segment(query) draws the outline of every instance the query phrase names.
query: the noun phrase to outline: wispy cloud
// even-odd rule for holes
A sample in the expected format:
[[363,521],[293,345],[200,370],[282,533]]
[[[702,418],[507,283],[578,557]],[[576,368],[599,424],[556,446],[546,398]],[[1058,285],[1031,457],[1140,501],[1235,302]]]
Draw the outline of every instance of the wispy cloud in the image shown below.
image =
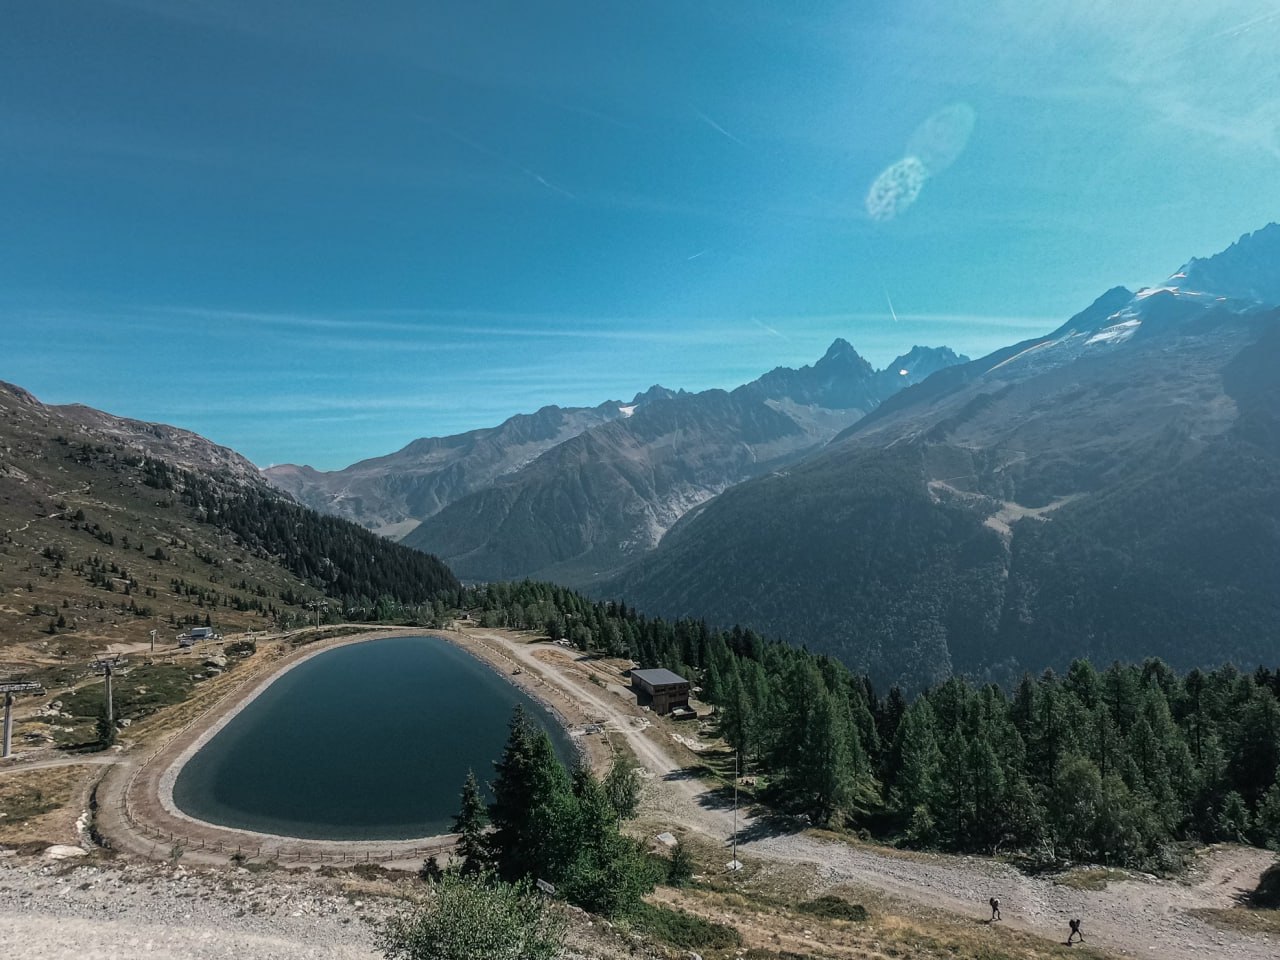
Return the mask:
[[[143,308],[157,325],[174,316],[213,322],[245,324],[258,329],[268,326],[304,331],[341,331],[353,337],[387,334],[431,336],[431,340],[421,342],[422,349],[463,349],[486,337],[647,342],[659,344],[715,343],[722,327],[734,321],[725,319],[624,316],[609,317],[426,308],[346,314],[334,314],[229,310],[188,306],[148,306]],[[386,339],[371,339],[373,345],[388,343]]]
[[990,29],[992,20],[999,26],[998,42],[1013,82],[1025,89],[1041,79],[1056,84],[1061,78],[1044,74],[1059,71],[1064,57],[1072,57],[1094,78],[1102,76],[1117,84],[1158,123],[1199,135],[1205,144],[1218,144],[1230,150],[1255,149],[1280,160],[1280,86],[1277,82],[1275,53],[1280,47],[1280,6],[1255,0],[1222,0],[1208,5],[1200,0],[1129,0],[1125,3],[1085,0],[1051,12],[1047,7],[1018,0],[998,0],[996,16],[970,14],[969,29]]

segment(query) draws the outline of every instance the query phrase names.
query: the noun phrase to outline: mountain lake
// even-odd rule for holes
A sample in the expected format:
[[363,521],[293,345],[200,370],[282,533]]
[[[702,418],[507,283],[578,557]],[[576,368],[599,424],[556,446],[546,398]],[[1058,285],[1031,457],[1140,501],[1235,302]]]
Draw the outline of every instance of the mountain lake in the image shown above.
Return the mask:
[[471,769],[485,789],[505,745],[512,711],[517,704],[550,735],[560,758],[572,767],[578,755],[567,733],[548,710],[487,665],[440,637],[418,636],[374,640],[342,646],[311,657],[275,680],[191,757],[179,773],[172,792],[176,806],[190,817],[229,827],[306,839],[383,840],[423,837],[449,832],[467,770]]

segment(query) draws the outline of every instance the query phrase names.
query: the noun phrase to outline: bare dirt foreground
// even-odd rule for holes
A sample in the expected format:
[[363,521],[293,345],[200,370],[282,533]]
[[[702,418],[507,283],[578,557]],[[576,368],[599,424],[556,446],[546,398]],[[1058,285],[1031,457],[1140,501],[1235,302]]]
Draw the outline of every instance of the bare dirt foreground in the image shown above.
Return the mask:
[[[351,875],[325,876],[319,860],[348,869],[371,853],[367,845],[269,839],[260,855],[261,836],[193,823],[162,803],[164,775],[176,759],[279,673],[329,645],[371,638],[371,634],[321,642],[290,654],[283,645],[202,702],[140,734],[134,747],[84,765],[83,802],[97,796],[96,827],[118,853],[113,860],[51,862],[10,855],[0,857],[0,946],[32,960],[92,960],[96,958],[376,958],[370,923],[384,917],[395,902],[387,890],[361,886]],[[752,869],[806,876],[810,895],[832,890],[881,904],[886,911],[969,932],[987,915],[986,898],[999,896],[1006,926],[1061,944],[1069,917],[1083,917],[1090,946],[1118,955],[1179,960],[1273,960],[1280,952],[1275,938],[1213,927],[1199,919],[1194,911],[1231,908],[1275,858],[1263,851],[1234,847],[1211,848],[1188,877],[1176,883],[1138,876],[1110,880],[1103,889],[1079,889],[987,859],[909,854],[832,838],[739,813],[738,857]],[[442,633],[554,708],[598,766],[617,749],[633,753],[648,778],[639,825],[649,834],[667,829],[711,845],[726,842],[736,823],[730,803],[696,775],[699,745],[694,725],[670,725],[637,708],[616,667],[521,635],[470,628]],[[378,852],[394,866],[415,867],[422,861],[423,840]],[[236,845],[249,857],[251,871],[229,862]],[[299,876],[284,871],[291,849],[304,869]],[[44,763],[0,767],[0,779],[15,770],[38,770]],[[82,757],[51,761],[46,766],[84,764]],[[84,847],[89,847],[82,817],[77,829]],[[739,884],[738,875],[726,874],[718,884]],[[105,780],[90,789],[105,768]]]
[[390,908],[377,898],[344,890],[338,881],[312,877],[304,883],[288,876],[260,878],[244,870],[207,874],[151,864],[59,864],[21,863],[0,861],[0,944],[10,956],[39,960],[222,960],[226,958],[373,960],[377,957],[370,922],[384,917]]

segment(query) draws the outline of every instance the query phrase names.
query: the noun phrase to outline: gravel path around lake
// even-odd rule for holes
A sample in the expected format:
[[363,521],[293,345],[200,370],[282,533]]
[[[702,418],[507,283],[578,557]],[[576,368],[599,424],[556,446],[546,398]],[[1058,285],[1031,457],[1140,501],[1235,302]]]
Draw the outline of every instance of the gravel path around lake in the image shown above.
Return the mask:
[[[209,865],[224,864],[233,853],[252,859],[273,859],[286,864],[351,864],[364,861],[415,870],[428,856],[444,857],[455,841],[452,835],[394,840],[320,840],[292,838],[223,826],[194,818],[179,809],[173,801],[173,786],[184,764],[270,685],[306,660],[342,646],[392,637],[423,635],[439,637],[462,648],[543,704],[572,734],[579,733],[585,716],[563,697],[556,699],[537,676],[513,674],[503,660],[462,631],[425,631],[420,628],[390,628],[316,641],[262,666],[176,734],[148,752],[121,754],[98,786],[98,828],[115,848],[153,859],[165,859],[179,846],[185,859]],[[608,745],[579,735],[573,739],[590,761],[598,765],[608,761]]]

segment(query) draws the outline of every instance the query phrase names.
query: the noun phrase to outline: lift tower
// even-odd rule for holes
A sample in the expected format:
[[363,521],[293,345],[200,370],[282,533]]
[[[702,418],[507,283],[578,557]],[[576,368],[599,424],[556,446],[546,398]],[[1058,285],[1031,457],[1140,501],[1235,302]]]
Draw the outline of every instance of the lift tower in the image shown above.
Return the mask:
[[113,692],[112,674],[116,668],[122,666],[127,662],[126,658],[116,655],[102,656],[90,664],[95,673],[101,673],[105,675],[105,692],[106,718],[108,723],[114,723]]
[[43,693],[43,687],[37,682],[6,682],[0,684],[0,693],[4,693],[3,744],[3,748],[0,757],[7,758],[11,756],[11,745],[13,720],[12,709],[16,693]]

